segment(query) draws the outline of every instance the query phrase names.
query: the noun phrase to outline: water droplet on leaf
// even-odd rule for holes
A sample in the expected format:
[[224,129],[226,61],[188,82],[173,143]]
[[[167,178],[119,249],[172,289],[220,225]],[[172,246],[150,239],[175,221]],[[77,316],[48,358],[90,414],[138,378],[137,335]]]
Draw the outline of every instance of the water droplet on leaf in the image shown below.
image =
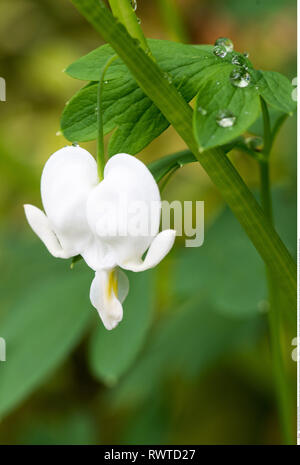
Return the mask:
[[137,0],[131,0],[131,4],[134,11],[138,10],[137,9]]
[[172,82],[172,77],[166,72],[165,74],[164,72],[164,77],[168,80],[169,84],[172,84],[173,80]]
[[204,116],[207,115],[207,110],[200,106],[198,108],[198,112],[202,115]]
[[222,46],[225,48],[226,52],[232,52],[234,48],[233,42],[228,38],[221,37],[216,40],[214,45],[217,46]]
[[261,151],[263,147],[263,141],[262,137],[256,136],[250,136],[245,138],[245,142],[248,147],[252,150],[259,151]]
[[236,118],[232,112],[228,110],[224,109],[226,110],[220,110],[217,115],[216,117],[216,121],[219,126],[223,128],[228,128],[232,127],[235,123],[236,122]]
[[249,53],[248,52],[244,52],[243,55],[245,58],[249,58]]
[[234,85],[236,87],[243,88],[248,86],[251,80],[251,77],[249,73],[244,70],[236,69],[234,69],[230,75],[230,80],[233,86]]
[[213,52],[217,57],[221,58],[225,58],[227,54],[227,51],[225,47],[224,46],[220,46],[218,45],[213,48]]
[[245,62],[244,58],[241,56],[237,54],[235,54],[232,58],[232,64],[240,66],[244,66]]

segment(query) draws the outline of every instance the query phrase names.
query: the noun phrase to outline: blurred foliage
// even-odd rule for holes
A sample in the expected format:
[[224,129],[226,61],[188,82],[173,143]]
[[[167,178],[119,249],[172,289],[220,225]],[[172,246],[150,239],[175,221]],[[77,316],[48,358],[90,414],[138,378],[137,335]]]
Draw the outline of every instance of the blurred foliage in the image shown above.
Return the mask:
[[[169,183],[163,195],[169,200],[205,200],[206,233],[204,245],[198,249],[184,249],[184,239],[178,238],[174,249],[153,273],[130,275],[132,285],[125,306],[125,319],[115,332],[106,333],[88,299],[91,274],[84,263],[77,263],[74,270],[69,269],[70,262],[52,258],[26,225],[22,205],[26,203],[40,204],[39,179],[43,164],[51,153],[66,143],[59,131],[59,118],[66,101],[83,85],[61,73],[70,63],[101,44],[99,37],[78,14],[68,0],[2,0],[0,7],[0,73],[7,81],[7,102],[0,102],[0,188],[1,244],[0,261],[1,279],[0,336],[7,338],[7,362],[0,362],[0,444],[93,444],[97,443],[242,444],[278,443],[279,437],[268,348],[268,338],[265,312],[267,307],[263,264],[200,167],[194,163],[179,170]],[[218,36],[230,37],[241,52],[248,51],[255,66],[282,72],[292,79],[296,68],[296,2],[283,0],[177,0],[176,31],[171,31],[172,22],[152,0],[139,0],[137,12],[147,36],[166,40],[180,34],[194,43],[213,43]],[[276,225],[291,251],[295,254],[296,214],[295,204],[296,124],[294,116],[288,120],[277,139],[272,155],[272,172]],[[141,152],[140,158],[147,163],[185,146],[171,128]],[[235,151],[230,157],[253,190],[258,189],[258,171],[254,159]],[[292,380],[297,366],[291,359],[291,341],[294,335],[288,332],[286,339],[286,363]],[[86,143],[85,147],[94,152],[94,143]]]

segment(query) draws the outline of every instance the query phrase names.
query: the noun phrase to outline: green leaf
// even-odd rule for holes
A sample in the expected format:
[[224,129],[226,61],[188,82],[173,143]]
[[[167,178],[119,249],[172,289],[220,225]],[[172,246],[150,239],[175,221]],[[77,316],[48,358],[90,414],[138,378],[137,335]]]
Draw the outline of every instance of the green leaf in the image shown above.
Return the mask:
[[124,314],[124,318],[117,328],[112,331],[107,331],[102,325],[98,325],[91,340],[89,355],[90,366],[92,371],[97,378],[109,385],[116,383],[129,367],[135,359],[143,344],[152,319],[153,309],[153,271],[141,273],[129,273],[130,287],[129,294],[123,304]]
[[89,288],[91,280],[91,274],[79,266],[77,271],[71,271],[38,281],[26,290],[9,312],[0,318],[0,333],[6,342],[6,362],[0,362],[0,417],[6,415],[40,385],[66,357],[79,340],[87,327],[91,313],[91,308],[89,302]]
[[[168,127],[169,123],[158,109],[139,87],[123,62],[119,58],[110,67],[106,75],[106,84],[104,88],[102,106],[103,110],[104,130],[106,134],[116,129],[110,140],[109,147],[109,155],[122,152],[137,153],[163,132]],[[213,54],[211,46],[200,46],[179,44],[167,41],[149,40],[149,44],[153,54],[163,70],[169,77],[182,94],[186,101],[189,101],[196,95],[203,72],[218,63],[220,59]],[[97,135],[96,107],[97,103],[97,83],[93,82],[80,90],[67,104],[61,119],[61,128],[65,137],[72,142],[86,141],[96,139]],[[72,77],[84,80],[98,81],[102,68],[109,57],[114,55],[113,49],[109,45],[104,45],[78,60],[67,68],[67,73]]]
[[258,89],[261,95],[268,104],[278,110],[289,114],[293,113],[296,109],[296,102],[292,98],[292,93],[294,88],[289,80],[283,75],[277,72],[271,71],[259,71],[260,78],[258,82]]
[[[213,47],[209,45],[187,45],[165,40],[147,39],[152,52],[159,64],[168,72],[172,71],[178,80],[192,78],[192,82],[198,79],[193,74],[193,70],[196,74],[201,70],[212,64],[218,63],[219,60],[212,52]],[[96,49],[74,62],[66,69],[66,73],[70,76],[77,79],[91,81],[98,81],[102,68],[109,58],[116,53],[111,46],[107,44]],[[125,64],[119,58],[111,66],[107,74],[107,79],[120,79],[125,82],[128,78],[133,79]]]
[[[239,136],[248,129],[258,117],[260,110],[259,96],[255,88],[252,73],[251,76],[252,81],[247,87],[241,88],[237,87],[232,84],[230,79],[230,75],[234,68],[232,65],[220,64],[210,71],[214,71],[208,74],[202,79],[196,101],[194,115],[194,132],[201,151],[224,144]],[[228,127],[221,127],[217,122],[222,112],[228,112],[228,116],[232,116],[233,120],[233,124]]]

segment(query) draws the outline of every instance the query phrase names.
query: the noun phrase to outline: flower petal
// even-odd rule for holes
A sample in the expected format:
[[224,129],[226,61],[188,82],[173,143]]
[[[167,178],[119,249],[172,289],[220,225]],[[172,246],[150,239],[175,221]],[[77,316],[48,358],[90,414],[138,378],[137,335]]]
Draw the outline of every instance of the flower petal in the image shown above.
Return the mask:
[[84,248],[86,244],[90,239],[91,235],[86,218],[86,203],[88,196],[92,189],[98,182],[97,167],[96,162],[92,156],[85,150],[79,147],[69,146],[55,152],[47,161],[44,168],[41,180],[41,193],[44,208],[52,228],[55,232],[64,250],[75,250],[79,254]]
[[69,258],[75,254],[71,252],[67,253],[67,252],[63,250],[56,236],[51,227],[49,220],[42,210],[32,205],[26,204],[24,207],[26,217],[29,224],[33,230],[43,242],[51,254],[56,257],[63,258]]
[[90,292],[90,299],[93,306],[97,309],[100,316],[106,329],[110,330],[114,329],[123,318],[123,312],[122,303],[125,299],[129,290],[129,282],[127,276],[120,269],[107,271],[103,270],[95,272],[95,277],[92,282]]
[[104,243],[97,237],[93,235],[88,243],[85,247],[81,254],[83,258],[89,267],[95,271],[100,270],[110,270],[117,266],[115,255],[109,246]]
[[[116,263],[120,264],[126,261],[138,261],[150,245],[153,239],[157,234],[159,229],[161,205],[159,189],[155,180],[147,167],[139,159],[127,154],[119,154],[110,158],[104,170],[104,180],[92,190],[87,203],[87,217],[90,227],[94,234],[101,238],[102,242],[106,244],[115,255]],[[142,232],[137,229],[142,227]]]
[[174,243],[176,235],[176,230],[164,230],[155,237],[148,251],[144,261],[140,260],[135,262],[133,261],[124,262],[120,265],[122,268],[136,272],[144,271],[151,268],[155,267],[168,253],[171,249]]

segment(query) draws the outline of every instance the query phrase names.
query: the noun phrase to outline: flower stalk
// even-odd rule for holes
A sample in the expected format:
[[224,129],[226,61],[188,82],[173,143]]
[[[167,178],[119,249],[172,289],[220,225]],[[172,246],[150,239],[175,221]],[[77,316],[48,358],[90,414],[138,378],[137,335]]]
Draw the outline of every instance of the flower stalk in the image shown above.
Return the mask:
[[122,24],[126,26],[128,32],[131,36],[139,41],[142,48],[149,54],[152,54],[148,45],[142,29],[140,25],[134,9],[130,0],[108,0],[113,14]]
[[106,162],[104,143],[103,117],[102,101],[103,89],[105,82],[105,76],[107,71],[109,67],[117,57],[117,54],[108,59],[101,72],[98,88],[97,97],[97,126],[98,130],[97,145],[97,164],[99,180],[102,181],[104,178],[104,169]]

